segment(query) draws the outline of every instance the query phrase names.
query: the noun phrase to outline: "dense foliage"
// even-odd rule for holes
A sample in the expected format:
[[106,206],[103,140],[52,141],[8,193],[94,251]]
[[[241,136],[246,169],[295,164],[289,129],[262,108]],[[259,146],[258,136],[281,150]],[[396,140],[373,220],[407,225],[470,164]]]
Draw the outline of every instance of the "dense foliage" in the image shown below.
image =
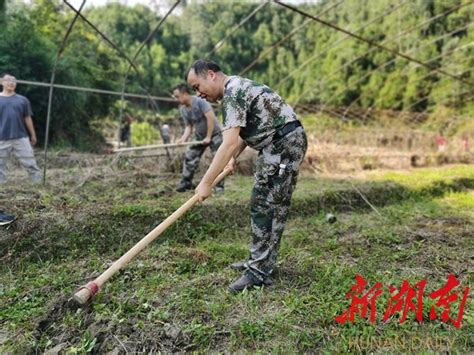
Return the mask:
[[[276,4],[267,4],[233,33],[233,27],[243,20],[260,4],[256,2],[232,1],[184,1],[166,21],[137,58],[138,75],[132,71],[126,91],[141,93],[147,90],[154,95],[169,96],[173,86],[181,81],[185,69],[195,58],[208,57],[218,61],[227,73],[237,74],[246,70],[244,75],[267,84],[278,91],[293,104],[298,103],[434,112],[446,109],[454,115],[473,114],[472,87],[449,77],[353,39]],[[474,83],[474,66],[473,31],[474,7],[465,0],[429,0],[407,1],[382,0],[368,2],[357,0],[326,0],[299,5],[303,10],[364,37],[411,56]],[[0,18],[4,22],[0,39],[0,72],[9,72],[24,80],[49,82],[57,50],[74,15],[66,5],[57,0],[35,0],[31,6],[7,5]],[[56,79],[58,83],[120,91],[128,63],[82,21],[78,19],[60,61]],[[90,121],[117,114],[116,97],[56,89],[55,93],[51,137],[54,142],[64,142],[76,146],[86,145],[92,137]],[[115,2],[106,6],[86,9],[84,14],[131,58],[163,16],[141,4],[130,8]],[[32,100],[40,140],[45,126],[48,88],[21,85],[18,90]],[[175,106],[159,102],[161,113]],[[174,1],[161,1],[162,8],[168,8]],[[226,36],[222,45],[212,50]],[[247,67],[257,59],[254,66]]]

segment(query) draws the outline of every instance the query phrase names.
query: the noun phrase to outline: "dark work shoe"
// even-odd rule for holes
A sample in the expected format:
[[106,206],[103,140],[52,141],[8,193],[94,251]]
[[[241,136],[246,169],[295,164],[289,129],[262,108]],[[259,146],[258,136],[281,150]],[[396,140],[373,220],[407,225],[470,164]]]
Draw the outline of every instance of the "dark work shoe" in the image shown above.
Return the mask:
[[245,264],[247,261],[246,259],[245,261],[241,261],[233,263],[229,265],[230,268],[235,270],[242,271],[246,270],[246,268]]
[[214,192],[217,194],[223,194],[225,192],[224,187],[220,186],[216,186],[215,188],[214,186]]
[[[242,260],[244,261],[240,261],[230,264],[229,267],[234,270],[241,271],[245,271],[247,268],[245,264],[246,264],[248,260]],[[263,282],[267,285],[267,282],[272,283],[269,279],[267,279]],[[277,269],[276,265],[273,270],[273,271],[277,270]]]
[[192,190],[194,187],[195,186],[191,183],[187,182],[181,182],[176,189],[177,192],[184,192],[188,190]]
[[16,218],[16,216],[8,214],[2,211],[0,211],[0,226],[5,225],[7,225],[13,222]]
[[260,287],[264,284],[262,282],[246,274],[244,274],[237,280],[231,284],[229,286],[229,290],[234,293],[241,292],[246,289],[250,289],[254,287]]
[[273,285],[273,281],[269,278],[265,279],[263,282],[264,286],[271,286]]

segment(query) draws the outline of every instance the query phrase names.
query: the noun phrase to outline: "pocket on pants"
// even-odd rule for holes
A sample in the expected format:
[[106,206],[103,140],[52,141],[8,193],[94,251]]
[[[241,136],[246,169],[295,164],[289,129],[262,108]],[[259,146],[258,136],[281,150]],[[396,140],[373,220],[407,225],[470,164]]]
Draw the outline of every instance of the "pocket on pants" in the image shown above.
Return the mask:
[[260,201],[264,199],[266,204],[274,205],[287,204],[291,198],[293,179],[294,174],[292,163],[287,159],[283,159],[278,155],[278,159],[274,160],[270,165],[267,161],[256,174],[256,187],[259,194],[259,199]]
[[277,174],[278,174],[280,162],[281,162],[281,154],[272,154],[265,151],[261,151],[257,159],[256,166],[255,179],[258,184],[266,184],[269,182],[269,178]]

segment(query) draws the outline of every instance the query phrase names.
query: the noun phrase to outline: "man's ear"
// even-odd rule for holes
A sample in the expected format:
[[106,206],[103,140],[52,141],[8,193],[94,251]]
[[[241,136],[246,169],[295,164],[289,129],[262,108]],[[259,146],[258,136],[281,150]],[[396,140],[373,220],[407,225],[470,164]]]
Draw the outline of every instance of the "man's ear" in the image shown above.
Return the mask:
[[216,75],[216,73],[214,71],[210,70],[208,70],[208,74],[207,74],[210,79],[213,80],[215,79]]

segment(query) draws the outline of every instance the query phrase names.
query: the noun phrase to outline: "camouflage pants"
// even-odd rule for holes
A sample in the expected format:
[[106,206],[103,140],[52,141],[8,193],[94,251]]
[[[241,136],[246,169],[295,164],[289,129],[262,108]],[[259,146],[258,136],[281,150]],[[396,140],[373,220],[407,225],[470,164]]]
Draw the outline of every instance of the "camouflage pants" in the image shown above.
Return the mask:
[[307,147],[306,134],[301,126],[279,140],[272,143],[259,152],[256,165],[255,184],[252,191],[250,208],[251,218],[251,230],[250,257],[246,264],[247,272],[262,282],[269,277],[273,270],[277,257],[281,238],[290,207],[292,194],[296,186],[299,168],[303,160]]
[[[206,145],[198,144],[189,146],[185,154],[185,158],[183,166],[182,177],[181,182],[187,184],[191,184],[195,173],[199,165],[200,160],[203,154],[208,146]],[[222,142],[222,134],[215,134],[212,138],[209,146],[213,154],[217,151]],[[220,187],[224,187],[224,181],[222,181],[216,186]],[[193,140],[203,140],[196,137],[194,137]]]

